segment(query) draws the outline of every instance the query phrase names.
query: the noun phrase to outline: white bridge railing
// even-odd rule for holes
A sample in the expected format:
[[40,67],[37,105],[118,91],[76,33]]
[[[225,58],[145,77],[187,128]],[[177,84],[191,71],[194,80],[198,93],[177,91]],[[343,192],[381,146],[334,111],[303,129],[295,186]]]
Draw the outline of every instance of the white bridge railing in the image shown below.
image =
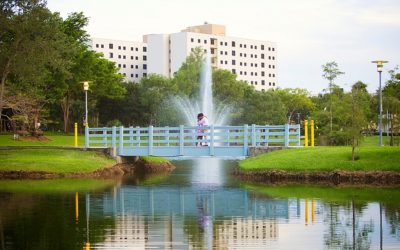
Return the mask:
[[248,155],[248,147],[272,147],[276,146],[285,147],[296,147],[300,146],[300,125],[256,125],[233,126],[212,126],[200,127],[192,126],[166,127],[136,127],[86,128],[85,133],[85,148],[113,148],[114,155],[129,156],[142,156],[146,155],[163,156],[244,156]]

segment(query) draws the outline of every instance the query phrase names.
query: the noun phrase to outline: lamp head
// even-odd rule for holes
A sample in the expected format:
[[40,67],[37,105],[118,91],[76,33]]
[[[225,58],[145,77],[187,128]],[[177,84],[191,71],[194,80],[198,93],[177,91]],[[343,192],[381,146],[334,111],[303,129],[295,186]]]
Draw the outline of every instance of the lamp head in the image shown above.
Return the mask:
[[85,91],[88,91],[89,89],[89,81],[83,81],[82,84],[83,82],[83,87]]
[[375,60],[377,61],[372,61],[372,63],[376,63],[377,65],[377,70],[378,72],[382,72],[383,68],[383,64],[386,63],[388,63],[388,61],[380,60]]

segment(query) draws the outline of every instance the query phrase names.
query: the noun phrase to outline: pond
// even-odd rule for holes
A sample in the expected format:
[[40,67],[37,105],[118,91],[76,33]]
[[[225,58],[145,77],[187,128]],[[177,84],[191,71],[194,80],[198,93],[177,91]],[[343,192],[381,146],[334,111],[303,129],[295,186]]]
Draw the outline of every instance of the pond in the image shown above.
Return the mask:
[[196,160],[176,160],[172,163],[177,167],[172,173],[147,176],[131,176],[117,182],[88,180],[14,181],[0,181],[0,249],[229,249],[400,249],[400,191],[395,188],[361,187],[336,187],[301,185],[258,185],[242,183],[232,177],[230,173],[237,164],[236,160],[209,158],[201,158]]

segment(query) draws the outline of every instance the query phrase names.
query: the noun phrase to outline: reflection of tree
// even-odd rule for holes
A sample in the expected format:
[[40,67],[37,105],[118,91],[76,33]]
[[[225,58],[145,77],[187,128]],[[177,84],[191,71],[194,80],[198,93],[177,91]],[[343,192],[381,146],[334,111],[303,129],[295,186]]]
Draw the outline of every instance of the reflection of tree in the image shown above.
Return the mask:
[[396,204],[384,204],[385,216],[390,226],[390,234],[395,235],[400,231],[400,207]]
[[[76,225],[75,219],[74,198],[74,194],[62,196],[58,195],[54,196],[29,196],[30,199],[25,199],[18,204],[14,204],[12,207],[8,206],[7,211],[3,205],[1,215],[4,229],[4,235],[7,240],[6,249],[67,249],[82,249],[86,239],[86,231],[85,204],[83,195],[79,197],[79,215],[79,220]],[[102,214],[98,215],[92,214],[90,217],[90,235],[91,243],[100,242],[104,240],[104,227],[111,227],[115,224],[113,218],[107,218],[102,216]],[[26,203],[32,202],[36,205],[32,207],[26,207]],[[12,198],[17,199],[21,194],[13,194]],[[11,216],[10,219],[4,220],[4,215]]]
[[366,205],[364,204],[357,204],[354,200],[346,203],[347,204],[341,205],[332,203],[326,204],[324,209],[327,213],[324,219],[325,224],[329,224],[327,232],[324,233],[324,243],[328,248],[339,249],[369,249],[371,245],[370,233],[374,232],[374,225],[372,220],[365,222],[360,221],[360,218]]

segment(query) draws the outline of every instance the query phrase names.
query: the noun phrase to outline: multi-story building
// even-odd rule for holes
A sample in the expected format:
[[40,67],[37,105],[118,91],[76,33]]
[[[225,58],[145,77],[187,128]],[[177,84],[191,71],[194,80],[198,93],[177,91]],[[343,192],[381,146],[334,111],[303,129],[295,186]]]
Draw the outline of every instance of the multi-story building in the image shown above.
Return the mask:
[[104,57],[109,60],[115,63],[119,69],[119,73],[124,76],[125,80],[130,81],[137,82],[143,77],[147,76],[147,44],[142,42],[123,41],[107,39],[97,38],[92,38],[89,45],[94,51],[98,52],[103,53]]
[[[124,75],[127,80],[136,81],[150,73],[160,74],[170,78],[180,68],[182,64],[190,54],[196,47],[200,47],[207,55],[211,56],[212,65],[217,68],[228,70],[237,76],[237,80],[242,80],[254,86],[256,90],[264,90],[277,87],[277,52],[276,43],[272,42],[247,39],[226,36],[225,26],[207,23],[203,25],[190,27],[177,33],[169,34],[149,34],[143,36],[143,43],[116,41],[104,39],[92,39],[92,48],[97,51],[103,53],[105,57],[115,62],[120,69],[120,73]],[[143,50],[135,50],[139,47],[143,47]]]

